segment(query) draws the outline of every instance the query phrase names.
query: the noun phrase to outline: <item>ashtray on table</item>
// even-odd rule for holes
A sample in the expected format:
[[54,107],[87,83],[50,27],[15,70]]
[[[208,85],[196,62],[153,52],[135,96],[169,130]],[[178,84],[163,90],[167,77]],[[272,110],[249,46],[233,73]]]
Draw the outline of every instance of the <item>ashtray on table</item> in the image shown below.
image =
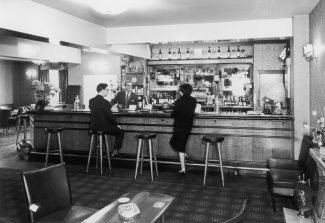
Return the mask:
[[135,203],[129,203],[127,204],[123,204],[118,206],[118,210],[119,216],[120,216],[122,220],[127,221],[132,221],[136,219],[136,218],[140,213],[140,211],[138,207]]

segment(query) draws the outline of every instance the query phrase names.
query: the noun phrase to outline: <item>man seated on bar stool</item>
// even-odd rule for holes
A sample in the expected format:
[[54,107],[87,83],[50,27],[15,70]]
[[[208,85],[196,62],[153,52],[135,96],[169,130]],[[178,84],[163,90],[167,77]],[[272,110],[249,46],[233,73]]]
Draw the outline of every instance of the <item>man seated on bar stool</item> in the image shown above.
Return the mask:
[[111,104],[112,106],[117,103],[119,109],[128,109],[129,107],[129,105],[134,105],[138,106],[138,95],[133,92],[132,91],[132,82],[126,82],[125,85],[125,90],[123,91],[118,92],[114,99],[111,100]]
[[109,101],[104,98],[107,97],[109,91],[107,83],[100,83],[97,87],[97,92],[98,92],[97,96],[89,100],[89,107],[91,112],[90,125],[90,129],[96,131],[103,131],[103,132],[116,137],[114,148],[113,155],[114,156],[118,154],[118,149],[120,149],[122,145],[124,134],[124,132],[118,124],[111,110],[111,106]]

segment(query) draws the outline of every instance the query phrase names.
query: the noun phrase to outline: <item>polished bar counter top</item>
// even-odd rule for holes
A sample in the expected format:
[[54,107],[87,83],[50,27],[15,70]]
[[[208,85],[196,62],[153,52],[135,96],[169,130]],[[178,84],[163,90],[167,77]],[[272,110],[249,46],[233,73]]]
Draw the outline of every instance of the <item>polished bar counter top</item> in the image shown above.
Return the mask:
[[[259,119],[264,120],[262,119],[271,120],[293,120],[293,116],[281,115],[258,115],[236,114],[227,114],[211,112],[202,112],[195,115],[195,118],[200,119],[216,119],[214,118],[221,119]],[[127,111],[123,112],[113,112],[113,114],[117,117],[158,117],[167,118],[171,117],[171,113],[169,112],[155,111],[146,112],[138,111]],[[65,115],[80,114],[90,114],[90,110],[46,110],[41,113],[38,113],[34,111],[31,111],[28,113],[38,115],[44,114],[42,115],[49,114],[61,114]]]
[[[266,167],[267,158],[293,158],[293,116],[269,115],[241,115],[219,114],[211,112],[204,112],[195,115],[192,132],[187,145],[187,153],[191,156],[193,160],[204,161],[204,145],[202,142],[202,136],[208,134],[219,134],[225,136],[225,140],[222,144],[222,151],[225,161],[237,167],[245,165],[254,167],[259,166]],[[46,138],[44,132],[44,127],[65,127],[62,136],[62,146],[65,154],[70,153],[86,154],[89,148],[89,130],[90,110],[85,110],[73,111],[67,110],[46,110],[41,113],[31,111],[31,123],[34,128],[31,129],[31,135],[34,145],[36,151],[42,153],[46,146]],[[169,142],[173,132],[173,120],[170,113],[156,112],[125,111],[127,112],[119,112],[114,114],[119,124],[125,132],[125,136],[120,154],[135,157],[136,151],[136,133],[143,132],[150,132],[158,134],[153,143],[159,159],[177,159],[178,155],[170,146]],[[110,137],[110,150],[114,142],[114,137]],[[56,141],[54,138],[52,144],[55,146]]]

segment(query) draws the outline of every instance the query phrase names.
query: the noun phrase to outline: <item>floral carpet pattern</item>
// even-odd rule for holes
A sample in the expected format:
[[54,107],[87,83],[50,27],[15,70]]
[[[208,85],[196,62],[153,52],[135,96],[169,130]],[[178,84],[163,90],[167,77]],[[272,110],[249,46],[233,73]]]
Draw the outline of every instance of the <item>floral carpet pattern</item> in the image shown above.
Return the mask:
[[[270,194],[266,191],[253,190],[249,191],[238,189],[217,186],[210,182],[203,188],[201,175],[196,178],[187,175],[183,176],[179,176],[174,173],[160,171],[158,178],[151,182],[149,174],[144,171],[144,175],[135,180],[133,179],[134,169],[114,168],[111,173],[107,173],[101,176],[95,173],[85,174],[84,169],[68,167],[69,177],[74,204],[86,206],[99,209],[107,205],[124,194],[133,191],[147,191],[175,196],[174,202],[165,214],[165,222],[170,223],[174,223],[221,222],[234,216],[238,211],[244,199],[249,198],[251,202],[249,213],[244,222],[251,223],[280,223],[284,222],[282,211],[282,207],[294,208],[290,198],[282,197],[277,198],[278,212],[274,213],[271,206]],[[20,177],[21,170],[17,170],[0,168],[0,223],[5,222],[22,223],[27,222],[27,215]]]

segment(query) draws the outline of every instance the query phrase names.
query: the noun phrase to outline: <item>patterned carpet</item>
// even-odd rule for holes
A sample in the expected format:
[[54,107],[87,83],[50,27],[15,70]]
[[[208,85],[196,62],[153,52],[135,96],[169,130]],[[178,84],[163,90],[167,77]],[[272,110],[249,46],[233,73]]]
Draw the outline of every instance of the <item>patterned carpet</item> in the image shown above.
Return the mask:
[[[73,198],[73,203],[99,209],[102,208],[125,193],[132,191],[147,191],[171,195],[176,198],[165,216],[165,222],[169,223],[210,222],[221,222],[231,217],[237,213],[243,200],[248,197],[252,200],[249,214],[244,222],[251,223],[278,223],[283,222],[282,206],[293,208],[291,202],[290,198],[281,197],[276,200],[280,211],[273,213],[271,205],[269,192],[253,188],[249,191],[227,187],[223,188],[212,182],[214,178],[210,177],[206,187],[202,187],[202,175],[189,174],[184,176],[180,176],[169,171],[160,171],[158,178],[151,182],[148,171],[144,171],[144,175],[135,180],[133,179],[134,169],[122,168],[114,168],[111,173],[101,176],[94,173],[85,174],[83,169],[73,166],[68,168]],[[27,217],[20,178],[21,171],[17,170],[0,168],[0,219],[6,219],[10,222],[19,223],[25,223]]]

